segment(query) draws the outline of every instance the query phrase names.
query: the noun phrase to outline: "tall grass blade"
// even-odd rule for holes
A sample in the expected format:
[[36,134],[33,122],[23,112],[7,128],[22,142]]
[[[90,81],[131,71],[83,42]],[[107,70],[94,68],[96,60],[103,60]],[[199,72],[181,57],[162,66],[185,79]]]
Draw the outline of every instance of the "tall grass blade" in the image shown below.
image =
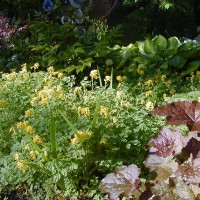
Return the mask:
[[50,108],[50,136],[51,150],[53,158],[55,158],[56,160],[57,156],[57,150],[56,135],[55,121],[52,110]]
[[60,113],[67,123],[70,128],[71,128],[75,135],[76,133],[78,135],[79,134],[78,131],[69,120],[65,117],[61,111],[60,112]]
[[95,128],[96,126],[99,113],[100,105],[101,97],[99,94],[97,101],[95,110],[92,124],[92,128]]
[[97,66],[98,74],[98,75],[100,86],[101,87],[103,87],[102,80],[99,69]]
[[113,88],[113,66],[111,69],[111,75],[110,88]]

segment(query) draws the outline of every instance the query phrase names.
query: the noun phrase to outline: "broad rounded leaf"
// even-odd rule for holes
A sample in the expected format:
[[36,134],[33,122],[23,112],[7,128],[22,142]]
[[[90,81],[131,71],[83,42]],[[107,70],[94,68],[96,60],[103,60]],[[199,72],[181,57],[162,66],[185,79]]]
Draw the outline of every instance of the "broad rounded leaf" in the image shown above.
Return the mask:
[[200,60],[196,60],[198,61],[189,62],[191,63],[187,64],[186,68],[188,68],[182,72],[183,77],[184,76],[189,74],[195,71],[199,68],[200,64]]
[[190,158],[181,165],[179,166],[178,170],[178,174],[181,178],[183,180],[190,183],[195,184],[200,184],[200,158],[193,159],[192,153],[190,157]]
[[184,66],[184,65],[187,61],[188,60],[179,55],[176,55],[173,57],[172,58],[169,62],[170,65],[175,67],[179,67],[180,68]]
[[159,36],[155,38],[154,43],[156,46],[158,51],[162,51],[166,49],[167,45],[167,41],[166,38],[160,35]]
[[167,49],[171,50],[176,49],[178,48],[179,42],[178,38],[176,37],[170,37],[167,42]]
[[145,53],[153,53],[154,54],[155,53],[155,49],[152,41],[148,39],[145,41],[144,48]]
[[185,101],[177,101],[179,102],[174,102],[155,109],[151,112],[151,114],[155,114],[163,116],[166,116],[166,123],[172,125],[179,125],[183,124],[187,125],[190,130],[196,131],[200,131],[200,102],[195,101],[191,102]]
[[179,130],[170,130],[169,128],[165,127],[161,130],[156,138],[152,140],[152,146],[157,149],[156,154],[157,155],[161,157],[167,157],[172,155],[176,155],[180,153],[183,147],[182,142],[182,136]]
[[51,11],[53,8],[53,2],[50,0],[45,0],[43,3],[43,7],[46,11],[47,10]]
[[115,172],[113,173],[108,174],[101,182],[100,185],[100,189],[102,193],[106,193],[109,195],[109,199],[112,200],[116,200],[121,194],[126,197],[128,197],[132,195],[134,191],[138,186],[140,182],[140,180],[138,177],[140,173],[140,169],[135,165],[133,164],[131,165],[127,166],[129,167],[124,166],[116,168]]

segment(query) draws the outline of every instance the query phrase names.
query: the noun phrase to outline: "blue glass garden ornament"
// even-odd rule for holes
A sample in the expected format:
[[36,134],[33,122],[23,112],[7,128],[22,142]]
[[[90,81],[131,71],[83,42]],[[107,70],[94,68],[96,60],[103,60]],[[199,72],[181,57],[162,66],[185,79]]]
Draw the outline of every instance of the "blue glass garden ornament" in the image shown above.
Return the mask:
[[72,7],[76,8],[80,8],[80,4],[78,0],[69,0],[70,3]]
[[79,9],[77,10],[76,10],[75,14],[76,18],[76,20],[75,18],[76,23],[80,24],[83,23],[84,19],[82,18],[84,17],[83,12]]
[[62,16],[61,19],[61,23],[63,24],[67,23],[71,21],[70,17],[66,16]]
[[47,10],[51,11],[53,8],[53,2],[50,0],[45,0],[43,3],[43,7],[46,11]]

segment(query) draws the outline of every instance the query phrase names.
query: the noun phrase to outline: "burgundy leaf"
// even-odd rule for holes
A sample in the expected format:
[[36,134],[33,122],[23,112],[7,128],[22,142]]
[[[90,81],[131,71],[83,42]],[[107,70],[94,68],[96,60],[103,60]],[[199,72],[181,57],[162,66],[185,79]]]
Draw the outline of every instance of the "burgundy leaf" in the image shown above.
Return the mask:
[[180,153],[183,147],[182,141],[182,137],[183,137],[179,131],[180,130],[171,130],[166,127],[162,127],[164,128],[161,130],[156,138],[152,140],[152,146],[157,149],[156,154],[157,155],[161,157],[167,157],[171,155],[176,155]]
[[193,159],[192,153],[190,157],[190,158],[181,165],[180,165],[178,170],[178,174],[181,178],[181,179],[190,183],[196,184],[200,184],[200,158]]
[[163,116],[166,116],[166,123],[168,124],[175,125],[179,125],[184,124],[188,126],[190,130],[199,131],[200,131],[200,102],[196,101],[191,102],[187,101],[177,101],[179,102],[174,102],[157,108],[152,111],[151,114],[155,114]]
[[109,195],[109,199],[112,200],[116,200],[121,194],[126,197],[128,197],[132,195],[134,191],[138,186],[140,182],[140,180],[138,177],[140,173],[140,169],[135,165],[133,164],[126,167],[127,166],[118,167],[115,171],[115,173],[111,173],[106,176],[101,182],[100,185],[100,189],[102,193],[106,193]]
[[196,138],[194,138],[192,137],[187,144],[183,149],[182,151],[183,155],[189,157],[190,155],[191,153],[195,159],[196,158],[200,151],[200,137]]

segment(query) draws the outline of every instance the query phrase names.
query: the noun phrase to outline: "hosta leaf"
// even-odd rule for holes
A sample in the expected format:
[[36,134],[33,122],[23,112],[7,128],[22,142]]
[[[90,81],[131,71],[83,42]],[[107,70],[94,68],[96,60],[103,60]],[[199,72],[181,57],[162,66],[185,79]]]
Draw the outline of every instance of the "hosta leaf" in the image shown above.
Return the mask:
[[158,51],[162,51],[166,49],[167,45],[167,41],[166,38],[160,35],[155,38],[154,43],[156,46]]
[[166,123],[168,124],[175,125],[179,125],[183,124],[187,125],[190,130],[199,131],[200,131],[200,102],[195,101],[191,102],[185,101],[177,101],[179,102],[174,102],[155,109],[151,112],[151,114],[155,114],[163,116],[166,116]]
[[183,147],[181,140],[182,140],[182,136],[179,130],[170,130],[169,128],[165,127],[164,126],[162,130],[161,130],[156,138],[152,140],[152,146],[157,149],[156,155],[160,156],[161,157],[167,157],[171,155],[176,155],[180,153]]
[[155,53],[155,49],[152,41],[148,39],[147,38],[144,45],[144,49],[145,53],[153,53],[154,54]]
[[182,164],[179,166],[178,170],[178,174],[181,178],[183,180],[187,182],[195,184],[199,184],[200,182],[200,158],[193,159],[192,153],[190,157],[190,158]]
[[136,165],[132,164],[127,167],[125,166],[123,166],[116,168],[115,172],[113,173],[108,174],[101,182],[100,185],[100,189],[102,193],[106,193],[109,195],[109,199],[112,200],[116,200],[121,194],[126,197],[128,197],[132,195],[134,191],[138,186],[140,181],[138,178],[139,174],[140,174],[140,170]]
[[177,37],[170,37],[168,40],[167,45],[167,49],[171,50],[172,49],[177,49],[178,47],[178,45],[179,41]]
[[179,67],[179,68],[183,67],[187,60],[188,59],[186,59],[179,55],[176,55],[173,57],[172,58],[169,62],[170,65],[175,67]]

